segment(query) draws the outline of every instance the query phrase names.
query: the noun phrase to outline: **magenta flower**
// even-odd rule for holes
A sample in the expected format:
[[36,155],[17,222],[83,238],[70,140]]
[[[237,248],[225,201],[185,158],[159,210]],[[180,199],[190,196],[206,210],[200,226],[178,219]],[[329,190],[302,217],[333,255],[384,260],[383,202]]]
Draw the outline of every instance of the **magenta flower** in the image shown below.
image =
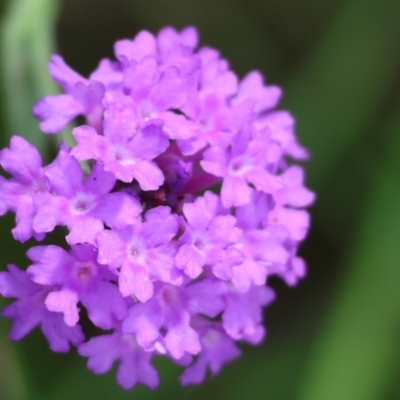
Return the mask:
[[48,179],[50,191],[44,191],[35,195],[33,199],[36,212],[33,222],[35,232],[50,232],[58,225],[67,225],[70,231],[66,238],[69,244],[84,243],[95,243],[96,234],[103,230],[103,223],[114,228],[122,228],[134,222],[141,211],[141,207],[138,201],[125,193],[110,193],[116,183],[116,179],[113,174],[105,172],[100,164],[95,164],[89,176],[83,181],[84,172],[76,159],[71,156],[67,150],[62,148],[56,160],[45,169],[45,174]]
[[170,244],[171,239],[176,235],[178,228],[177,218],[170,213],[169,207],[158,207],[146,212],[144,223],[139,220],[124,229],[106,230],[98,234],[97,239],[99,251],[98,260],[101,264],[107,265],[111,268],[119,271],[119,288],[123,296],[133,295],[144,303],[153,296],[153,280],[179,284],[182,280],[174,265],[174,257],[175,247]]
[[105,170],[113,173],[117,179],[129,183],[135,178],[143,190],[156,190],[163,184],[164,177],[160,169],[152,160],[166,150],[169,141],[162,131],[162,120],[150,120],[145,127],[141,128],[135,125],[135,113],[128,101],[128,104],[111,105],[104,113],[104,135],[98,135],[94,129],[88,126],[79,126],[72,131],[78,143],[71,154],[80,160],[94,159],[103,164]]
[[42,285],[52,285],[55,290],[49,291],[45,301],[46,306],[50,311],[63,313],[65,323],[70,326],[75,326],[79,320],[79,311],[76,303],[80,301],[87,310],[89,317],[94,324],[104,329],[111,329],[114,325],[114,320],[122,320],[126,315],[126,305],[117,287],[113,284],[118,277],[108,268],[97,263],[97,251],[92,245],[78,245],[72,247],[71,254],[57,246],[40,246],[31,248],[28,252],[29,258],[34,262],[28,269],[28,274],[32,276],[33,281]]
[[229,362],[236,358],[240,355],[240,351],[235,344],[233,339],[217,324],[210,323],[205,321],[200,321],[196,327],[200,337],[200,342],[202,346],[202,352],[193,364],[186,368],[180,379],[181,383],[184,385],[201,383],[205,379],[205,375],[208,367],[211,371],[213,375],[217,374],[225,363]]
[[[88,358],[87,367],[95,373],[105,373],[118,361],[117,381],[125,390],[141,383],[155,389],[160,379],[151,362],[154,357],[166,357],[185,369],[179,381],[184,385],[203,382],[208,370],[217,375],[224,364],[238,357],[240,343],[259,344],[264,337],[263,309],[273,301],[275,295],[268,285],[269,276],[276,275],[293,287],[306,273],[306,264],[298,255],[298,248],[308,232],[310,221],[306,208],[314,201],[314,194],[304,186],[304,171],[294,161],[307,159],[307,152],[296,140],[294,119],[288,112],[275,109],[282,94],[281,88],[265,83],[261,73],[253,71],[240,80],[216,50],[206,47],[198,49],[198,33],[192,26],[179,32],[169,27],[155,35],[143,30],[132,40],[120,40],[114,45],[115,61],[103,59],[89,78],[84,78],[67,66],[60,56],[53,56],[49,64],[51,77],[63,88],[64,94],[44,97],[35,104],[34,112],[44,133],[56,134],[78,115],[86,117],[86,124],[75,127],[71,132],[78,143],[70,149],[63,143],[53,162],[44,168],[36,149],[20,137],[12,137],[10,148],[0,151],[0,164],[11,178],[0,177],[0,216],[10,211],[16,214],[15,240],[26,241],[32,237],[52,243],[54,230],[65,233],[65,241],[30,248],[27,253],[31,263],[25,272],[11,265],[8,272],[0,272],[0,295],[17,299],[3,310],[2,315],[13,320],[10,336],[14,341],[20,339],[36,326],[40,326],[54,351],[67,351],[72,343],[80,354]],[[87,328],[88,320],[104,333],[94,337]]]
[[181,359],[186,353],[198,354],[201,349],[198,334],[191,324],[191,316],[198,314],[214,317],[223,310],[223,301],[221,297],[224,292],[224,287],[218,282],[210,280],[205,280],[187,287],[166,285],[157,285],[154,295],[148,302],[140,304],[135,304],[130,308],[129,313],[122,325],[123,332],[134,334],[139,344],[146,349],[152,348],[163,349],[175,359]]
[[[104,83],[107,82],[87,80],[68,67],[60,56],[54,55],[49,63],[49,70],[53,79],[63,87],[65,94],[53,96],[47,96],[37,102],[33,108],[33,112],[36,117],[41,120],[40,128],[45,132],[51,134],[56,133],[65,128],[68,123],[74,118],[79,115],[86,115],[89,120],[97,127],[100,122],[101,126],[102,101],[105,91]],[[94,73],[94,78],[101,79],[101,73]],[[111,71],[107,71],[108,81]],[[99,67],[104,67],[104,64]]]
[[33,237],[40,241],[45,235],[33,229],[32,224],[36,211],[32,201],[33,197],[36,193],[47,191],[47,180],[42,167],[42,161],[37,149],[20,136],[14,136],[11,140],[10,149],[3,149],[0,153],[0,164],[4,170],[12,175],[12,179],[7,180],[0,176],[0,215],[4,215],[8,211],[15,212],[17,225],[12,231],[14,238],[19,241],[24,242]]
[[[228,258],[229,246],[233,244],[239,240],[241,232],[236,226],[236,219],[231,215],[227,215],[223,210],[219,197],[207,191],[203,197],[199,197],[192,203],[188,203],[183,205],[183,214],[186,220],[185,230],[180,239],[180,247],[175,259],[177,268],[183,269],[188,276],[193,279],[200,275],[205,265],[211,267],[215,276],[227,275],[225,271],[221,271],[221,260],[225,260]],[[240,260],[242,254],[238,254]]]
[[221,190],[221,199],[224,207],[239,206],[250,203],[250,197],[253,190],[249,185],[253,185],[258,191],[269,193],[274,193],[282,187],[281,178],[272,173],[268,167],[275,162],[274,151],[277,145],[269,143],[269,139],[265,132],[258,132],[252,135],[246,128],[236,134],[231,141],[230,147],[226,148],[219,146],[211,147],[205,151],[201,165],[203,169],[211,174],[224,178]]
[[0,293],[5,297],[9,297],[18,298],[15,302],[8,306],[2,311],[2,315],[14,321],[9,335],[12,340],[19,340],[27,334],[34,328],[39,325],[48,341],[51,349],[58,352],[68,352],[70,347],[70,343],[76,346],[83,342],[84,338],[80,326],[78,325],[71,327],[65,324],[60,313],[50,312],[45,305],[45,300],[53,286],[42,286],[34,283],[26,272],[13,265],[8,265],[9,272],[0,272]]
[[137,343],[135,339],[132,335],[122,333],[116,329],[112,334],[95,337],[91,339],[87,342],[79,346],[78,350],[81,355],[89,358],[88,363],[88,368],[97,374],[106,372],[111,368],[114,360],[120,360],[120,364],[117,371],[117,380],[120,385],[127,390],[132,388],[135,384],[140,383],[144,384],[154,389],[158,386],[159,379],[157,371],[150,363],[153,353],[144,351]]

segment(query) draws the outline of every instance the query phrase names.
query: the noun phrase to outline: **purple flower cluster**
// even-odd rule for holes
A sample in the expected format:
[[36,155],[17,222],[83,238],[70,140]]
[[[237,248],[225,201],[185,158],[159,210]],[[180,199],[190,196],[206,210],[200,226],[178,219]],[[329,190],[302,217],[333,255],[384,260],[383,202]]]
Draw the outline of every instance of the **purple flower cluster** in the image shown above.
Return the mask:
[[[116,61],[104,59],[87,80],[67,66],[60,56],[53,56],[49,64],[51,77],[64,88],[64,94],[48,96],[35,103],[34,112],[44,133],[56,134],[78,115],[86,117],[87,124],[74,128],[72,132],[77,144],[70,149],[63,143],[55,160],[45,168],[37,150],[23,138],[14,135],[8,148],[0,151],[0,165],[11,177],[0,177],[0,216],[9,211],[16,213],[16,226],[12,232],[15,239],[24,242],[32,237],[40,241],[58,226],[66,227],[65,245],[47,245],[31,247],[27,255],[32,262],[26,271],[10,264],[7,272],[0,272],[0,294],[17,299],[3,310],[2,315],[13,320],[10,337],[17,341],[39,324],[53,351],[67,352],[72,343],[88,361],[88,368],[98,374],[109,370],[116,359],[120,361],[117,374],[118,383],[128,390],[138,382],[156,388],[159,376],[151,363],[152,356],[164,355],[185,368],[181,384],[200,383],[209,369],[215,375],[225,363],[240,355],[236,341],[258,344],[263,338],[262,309],[274,299],[273,291],[265,285],[269,275],[278,275],[292,286],[305,275],[305,262],[296,255],[299,244],[305,237],[309,226],[309,214],[302,208],[312,203],[314,196],[304,185],[303,168],[289,164],[289,159],[306,159],[308,153],[296,141],[293,118],[285,111],[274,111],[282,93],[278,87],[265,84],[260,72],[251,72],[240,81],[215,49],[204,47],[197,50],[197,31],[190,27],[178,32],[171,28],[162,29],[156,37],[143,30],[132,40],[120,40],[114,46]],[[89,337],[84,328],[89,323],[107,332]]]

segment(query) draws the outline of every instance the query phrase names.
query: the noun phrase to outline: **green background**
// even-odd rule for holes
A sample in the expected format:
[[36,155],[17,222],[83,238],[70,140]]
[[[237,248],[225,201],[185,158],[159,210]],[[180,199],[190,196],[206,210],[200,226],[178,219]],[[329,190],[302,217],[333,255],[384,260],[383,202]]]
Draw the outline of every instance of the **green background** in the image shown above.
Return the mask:
[[[295,288],[289,288],[276,278],[269,281],[277,293],[277,299],[264,313],[268,336],[259,347],[242,346],[243,356],[225,367],[217,377],[209,377],[203,385],[181,388],[176,380],[181,370],[167,361],[155,360],[161,375],[161,387],[154,392],[140,386],[127,393],[116,385],[114,371],[98,377],[86,369],[85,360],[72,351],[69,355],[51,353],[38,329],[16,344],[8,340],[9,321],[0,319],[0,400],[204,399],[339,400],[399,400],[400,394],[400,0],[9,0],[0,0],[0,145],[7,146],[11,135],[18,134],[35,143],[50,161],[54,139],[41,134],[30,110],[33,104],[40,97],[58,90],[48,77],[46,61],[56,50],[76,71],[88,75],[102,57],[112,57],[112,45],[119,38],[132,38],[141,28],[155,32],[167,24],[179,28],[195,24],[199,29],[202,43],[218,48],[240,77],[252,69],[262,70],[268,83],[280,85],[285,93],[281,107],[290,110],[296,118],[299,141],[311,151],[311,160],[306,163],[308,186],[318,194],[317,202],[312,208],[312,230],[300,251],[309,264],[308,276]],[[10,232],[14,216],[8,215],[0,221],[0,267],[3,271],[10,262],[25,268],[29,263],[23,253],[32,243],[22,245],[13,242]]]

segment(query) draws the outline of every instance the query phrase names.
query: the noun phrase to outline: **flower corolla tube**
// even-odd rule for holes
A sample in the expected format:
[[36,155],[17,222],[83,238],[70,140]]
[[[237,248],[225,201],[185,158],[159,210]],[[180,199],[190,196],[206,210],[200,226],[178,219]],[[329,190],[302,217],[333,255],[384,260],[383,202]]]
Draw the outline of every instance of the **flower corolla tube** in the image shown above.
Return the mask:
[[[265,334],[262,319],[263,308],[274,299],[274,292],[267,284],[268,276],[279,276],[289,285],[295,285],[306,273],[305,263],[296,253],[309,228],[309,214],[304,208],[313,202],[314,194],[304,186],[304,171],[292,161],[307,159],[308,153],[296,140],[294,119],[287,111],[275,110],[282,93],[279,87],[266,84],[260,72],[254,71],[239,80],[216,49],[199,47],[196,28],[189,27],[179,32],[168,26],[155,35],[143,30],[132,40],[119,40],[114,45],[115,60],[103,59],[89,78],[84,78],[69,67],[59,55],[54,55],[49,62],[50,77],[62,87],[63,94],[45,96],[35,104],[33,110],[43,132],[56,135],[78,116],[84,116],[86,123],[71,130],[77,144],[71,148],[63,142],[54,161],[45,167],[37,149],[22,137],[12,136],[9,147],[0,151],[0,163],[7,176],[0,176],[0,216],[10,211],[15,213],[16,225],[11,232],[16,241],[24,242],[32,238],[52,244],[32,246],[27,253],[30,263],[27,270],[8,264],[8,272],[0,272],[0,294],[16,299],[2,310],[2,315],[12,320],[10,338],[17,341],[39,325],[53,351],[66,352],[75,345],[80,355],[88,358],[87,367],[95,373],[104,373],[118,360],[117,381],[126,390],[139,383],[155,388],[159,382],[158,373],[151,363],[154,356],[167,357],[185,369],[180,378],[182,385],[202,382],[207,372],[218,373],[223,365],[240,355],[237,343],[259,344]],[[61,242],[59,231],[66,234]]]

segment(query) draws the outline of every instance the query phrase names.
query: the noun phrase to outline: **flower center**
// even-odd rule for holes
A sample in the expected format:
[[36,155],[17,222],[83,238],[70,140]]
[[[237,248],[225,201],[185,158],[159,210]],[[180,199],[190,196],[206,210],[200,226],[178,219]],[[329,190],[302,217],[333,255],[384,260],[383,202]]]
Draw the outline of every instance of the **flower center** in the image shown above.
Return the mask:
[[94,265],[92,264],[79,264],[77,267],[77,276],[80,280],[84,281],[94,275]]
[[140,253],[140,252],[137,246],[134,245],[129,248],[128,252],[131,259],[135,259],[135,260],[139,257]]
[[31,188],[30,186],[29,194],[33,196],[33,194],[35,194],[39,192],[46,191],[47,188],[46,183],[44,180],[45,179],[38,179],[33,182],[32,183]]
[[121,153],[119,151],[115,151],[113,154],[113,158],[117,161],[122,161],[123,157]]
[[84,214],[88,212],[93,207],[95,200],[92,195],[85,193],[78,193],[72,201],[70,206],[71,208],[72,213],[77,214]]
[[233,171],[237,172],[238,171],[243,167],[241,166],[243,166],[241,161],[237,160],[233,162],[231,167]]
[[75,208],[78,212],[83,213],[87,211],[90,207],[90,203],[89,201],[84,199],[79,199],[75,204]]
[[204,242],[200,239],[196,239],[193,244],[196,248],[200,250],[204,248]]
[[161,296],[162,301],[167,308],[175,308],[178,304],[179,300],[176,291],[172,288],[167,286],[162,289]]
[[251,159],[250,161],[247,157],[241,156],[239,156],[232,159],[229,165],[229,170],[232,175],[237,176],[241,176],[247,172],[251,166]]
[[110,153],[110,157],[122,165],[129,165],[134,163],[134,160],[132,154],[125,148],[120,144],[115,144],[117,145],[112,146]]

